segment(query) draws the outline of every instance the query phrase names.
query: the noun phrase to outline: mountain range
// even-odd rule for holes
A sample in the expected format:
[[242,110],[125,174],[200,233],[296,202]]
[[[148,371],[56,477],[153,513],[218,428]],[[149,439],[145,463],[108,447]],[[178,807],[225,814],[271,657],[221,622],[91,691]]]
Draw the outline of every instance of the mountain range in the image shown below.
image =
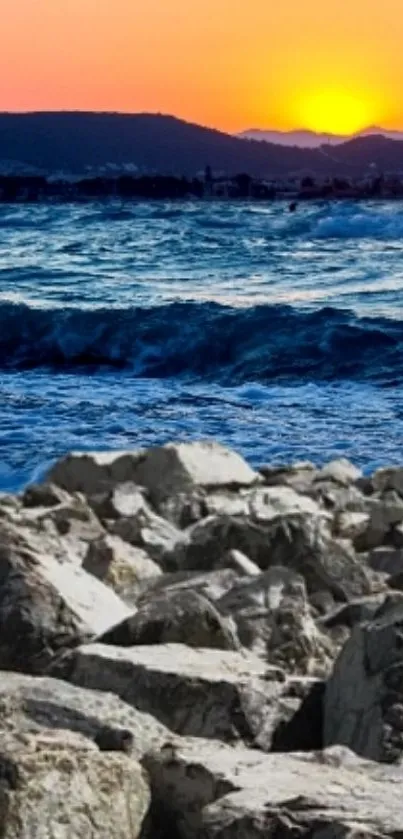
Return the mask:
[[319,133],[303,129],[299,130],[289,131],[265,130],[261,129],[249,129],[234,136],[245,139],[267,142],[285,146],[295,146],[303,148],[319,148],[323,145],[337,146],[350,140],[370,136],[383,136],[389,139],[399,140],[403,140],[403,131],[398,131],[388,130],[375,126],[370,127],[351,135],[343,135]]
[[327,144],[314,149],[240,138],[165,115],[79,112],[38,112],[34,113],[0,113],[0,170],[24,168],[48,174],[55,172],[78,174],[120,170],[126,167],[127,171],[195,176],[210,165],[215,174],[222,173],[231,175],[246,172],[255,177],[282,177],[293,174],[299,176],[309,173],[320,176],[332,175],[359,176],[367,172],[371,164],[381,170],[403,170],[403,140],[371,134],[343,141],[338,146]]

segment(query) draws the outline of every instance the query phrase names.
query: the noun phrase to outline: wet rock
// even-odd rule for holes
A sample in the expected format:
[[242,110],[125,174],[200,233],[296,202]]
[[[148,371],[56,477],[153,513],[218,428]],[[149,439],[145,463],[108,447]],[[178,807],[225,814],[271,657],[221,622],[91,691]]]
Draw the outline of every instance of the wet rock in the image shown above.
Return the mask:
[[162,572],[159,566],[140,548],[136,548],[124,541],[120,537],[107,534],[100,539],[90,543],[83,564],[84,570],[96,577],[112,588],[119,594],[123,596],[129,592],[134,595],[140,583],[145,580],[162,576]]
[[103,753],[82,736],[68,732],[57,731],[49,733],[21,737],[17,733],[3,737],[0,761],[2,768],[8,767],[7,772],[0,772],[0,832],[3,839],[44,839],[48,837],[67,836],[72,839],[80,839],[85,836],[101,839],[138,839],[150,801],[150,793],[145,773],[135,759],[121,753]]
[[97,639],[98,643],[127,647],[142,645],[181,643],[191,647],[237,650],[240,646],[235,626],[230,618],[224,617],[206,597],[190,589],[168,590],[143,600],[136,613],[102,635]]
[[325,702],[325,744],[344,744],[364,757],[378,761],[399,762],[403,753],[403,733],[397,720],[397,710],[403,703],[403,594],[395,592],[388,596],[378,610],[371,622],[356,626],[336,661],[332,675],[327,684]]
[[270,750],[275,731],[282,720],[290,718],[295,712],[295,703],[288,703],[287,684],[282,669],[268,666],[251,654],[211,649],[198,649],[172,644],[124,648],[99,644],[92,644],[72,651],[51,666],[51,674],[66,679],[79,686],[100,690],[109,690],[112,684],[115,693],[132,706],[153,716],[177,734],[220,739],[233,743],[240,741],[254,745],[265,750]]
[[226,594],[218,601],[217,606],[222,613],[232,617],[236,624],[241,643],[263,657],[270,663],[280,666],[290,673],[309,675],[325,673],[329,670],[334,652],[330,640],[318,630],[312,615],[303,578],[290,569],[274,566],[258,577],[242,579]]
[[312,754],[267,754],[235,748],[209,741],[184,740],[176,745],[167,744],[158,752],[146,756],[144,763],[150,776],[153,790],[153,813],[164,812],[171,825],[171,834],[186,839],[202,836],[208,839],[266,839],[271,836],[293,839],[297,836],[313,838],[343,836],[352,839],[358,835],[370,839],[399,835],[403,821],[403,807],[401,793],[401,772],[361,760],[346,749],[335,748]]

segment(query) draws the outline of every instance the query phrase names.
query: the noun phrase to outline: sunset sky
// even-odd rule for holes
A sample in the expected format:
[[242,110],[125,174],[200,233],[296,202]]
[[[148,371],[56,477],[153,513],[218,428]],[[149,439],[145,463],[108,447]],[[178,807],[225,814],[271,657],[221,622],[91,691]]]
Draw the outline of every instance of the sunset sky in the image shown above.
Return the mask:
[[28,0],[1,0],[0,110],[78,109],[83,110],[159,111],[232,132],[250,127],[307,128],[348,133],[373,124],[403,128],[403,0],[227,0]]

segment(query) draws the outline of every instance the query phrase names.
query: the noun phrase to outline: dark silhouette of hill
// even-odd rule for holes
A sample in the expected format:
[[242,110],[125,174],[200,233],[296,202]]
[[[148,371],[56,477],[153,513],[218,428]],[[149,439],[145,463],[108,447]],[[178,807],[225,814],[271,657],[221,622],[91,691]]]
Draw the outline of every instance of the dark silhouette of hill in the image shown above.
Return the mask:
[[88,167],[100,168],[110,163],[117,165],[133,164],[143,171],[192,176],[209,164],[215,172],[235,173],[246,172],[256,177],[281,176],[291,173],[300,174],[308,171],[318,175],[361,174],[373,162],[385,169],[403,168],[403,143],[377,136],[361,137],[335,147],[327,146],[317,149],[306,149],[244,140],[168,116],[153,114],[132,114],[65,112],[40,112],[23,114],[0,113],[0,160],[16,161],[47,171],[63,170],[81,174]]

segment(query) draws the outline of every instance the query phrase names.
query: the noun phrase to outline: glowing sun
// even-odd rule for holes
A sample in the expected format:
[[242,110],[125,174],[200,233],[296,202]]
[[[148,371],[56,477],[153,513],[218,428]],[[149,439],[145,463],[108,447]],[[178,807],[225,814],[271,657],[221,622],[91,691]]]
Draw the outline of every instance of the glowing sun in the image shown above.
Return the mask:
[[374,120],[374,104],[369,97],[357,95],[342,89],[322,89],[301,96],[296,108],[300,125],[305,128],[320,132],[342,134],[352,134],[371,125]]

